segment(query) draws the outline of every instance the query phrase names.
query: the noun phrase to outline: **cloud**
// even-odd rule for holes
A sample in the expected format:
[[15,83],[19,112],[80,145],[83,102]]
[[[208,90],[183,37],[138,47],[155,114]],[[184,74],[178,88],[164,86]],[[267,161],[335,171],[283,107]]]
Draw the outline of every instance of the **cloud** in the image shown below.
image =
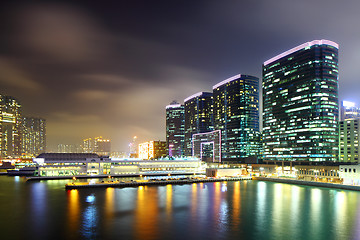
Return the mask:
[[81,101],[97,101],[101,100],[102,101],[107,99],[108,97],[108,93],[104,91],[96,90],[82,90],[74,93],[75,98],[76,98]]
[[0,80],[1,84],[3,84],[12,87],[29,90],[30,91],[39,91],[43,89],[43,88],[40,84],[28,77],[26,73],[21,70],[14,64],[8,60],[4,59],[5,58],[0,58]]
[[100,26],[84,13],[76,8],[61,4],[50,4],[36,5],[30,6],[28,5],[19,12],[19,18],[20,22],[18,31],[21,36],[19,39],[21,45],[25,45],[29,49],[33,51],[32,53],[38,55],[44,55],[58,61],[67,62],[75,62],[90,61],[95,58],[102,58],[107,52],[108,47],[110,43],[110,36]]

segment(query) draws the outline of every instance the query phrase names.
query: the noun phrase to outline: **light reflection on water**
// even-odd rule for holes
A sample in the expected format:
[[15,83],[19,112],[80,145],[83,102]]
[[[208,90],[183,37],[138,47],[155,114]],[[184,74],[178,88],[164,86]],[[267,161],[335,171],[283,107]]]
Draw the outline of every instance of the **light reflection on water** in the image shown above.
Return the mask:
[[[358,239],[360,220],[360,192],[349,191],[256,181],[204,183],[180,185],[153,186],[133,188],[82,189],[65,191],[63,187],[64,182],[41,182],[27,183],[13,179],[15,187],[17,183],[22,191],[9,191],[2,194],[0,200],[0,206],[6,202],[22,202],[25,212],[13,211],[12,215],[0,207],[1,214],[7,218],[1,224],[2,234],[11,234],[11,239],[22,239],[26,236],[35,235],[48,239],[197,239],[338,239]],[[17,229],[23,229],[21,234]]]

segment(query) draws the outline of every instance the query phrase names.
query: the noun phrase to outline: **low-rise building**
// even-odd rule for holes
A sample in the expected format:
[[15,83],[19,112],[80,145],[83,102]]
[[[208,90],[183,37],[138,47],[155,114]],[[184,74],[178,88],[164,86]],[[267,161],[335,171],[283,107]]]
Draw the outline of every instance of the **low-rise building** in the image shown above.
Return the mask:
[[88,153],[79,154],[69,153],[71,154],[63,153],[44,153],[46,154],[41,154],[36,158],[33,161],[38,164],[38,176],[65,176],[88,175],[113,175],[136,174],[145,174],[160,173],[164,174],[181,173],[195,173],[204,172],[204,164],[199,160],[192,159],[190,160],[183,159],[177,160],[156,160],[156,161],[117,159],[111,159],[106,157],[100,157],[96,154]]

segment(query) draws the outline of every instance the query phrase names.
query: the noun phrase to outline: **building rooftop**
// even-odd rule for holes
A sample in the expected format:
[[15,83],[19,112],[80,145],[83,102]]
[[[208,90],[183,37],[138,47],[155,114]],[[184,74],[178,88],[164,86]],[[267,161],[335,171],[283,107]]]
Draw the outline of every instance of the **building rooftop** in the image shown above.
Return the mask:
[[265,66],[282,58],[293,53],[303,49],[307,47],[310,47],[316,45],[328,45],[332,46],[336,48],[339,48],[339,45],[333,41],[327,40],[321,39],[323,40],[312,40],[314,41],[304,43],[287,51],[280,54],[264,62],[264,66]]
[[80,160],[84,161],[88,158],[99,158],[99,156],[97,154],[93,153],[43,153],[39,155],[35,158],[42,158],[46,160],[46,161],[50,161],[69,160]]

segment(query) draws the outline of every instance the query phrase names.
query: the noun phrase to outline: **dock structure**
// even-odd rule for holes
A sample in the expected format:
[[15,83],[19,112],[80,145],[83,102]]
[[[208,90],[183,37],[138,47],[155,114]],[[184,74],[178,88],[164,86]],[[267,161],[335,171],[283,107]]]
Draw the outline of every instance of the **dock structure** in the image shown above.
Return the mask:
[[170,184],[179,185],[196,183],[209,182],[235,181],[249,180],[253,180],[252,179],[251,177],[231,177],[227,178],[217,178],[189,179],[166,180],[140,181],[122,182],[116,181],[109,181],[98,183],[71,183],[64,185],[67,190],[75,189],[92,188],[103,188],[112,187],[121,188],[132,187],[158,185],[166,185]]
[[105,178],[121,178],[142,177],[163,176],[172,176],[193,175],[204,175],[204,173],[202,172],[190,172],[192,173],[186,172],[164,172],[162,173],[146,173],[126,174],[117,174],[97,175],[79,175],[59,176],[31,176],[26,178],[26,181],[31,181],[52,180],[57,180],[72,179],[76,178],[77,179],[84,179]]

